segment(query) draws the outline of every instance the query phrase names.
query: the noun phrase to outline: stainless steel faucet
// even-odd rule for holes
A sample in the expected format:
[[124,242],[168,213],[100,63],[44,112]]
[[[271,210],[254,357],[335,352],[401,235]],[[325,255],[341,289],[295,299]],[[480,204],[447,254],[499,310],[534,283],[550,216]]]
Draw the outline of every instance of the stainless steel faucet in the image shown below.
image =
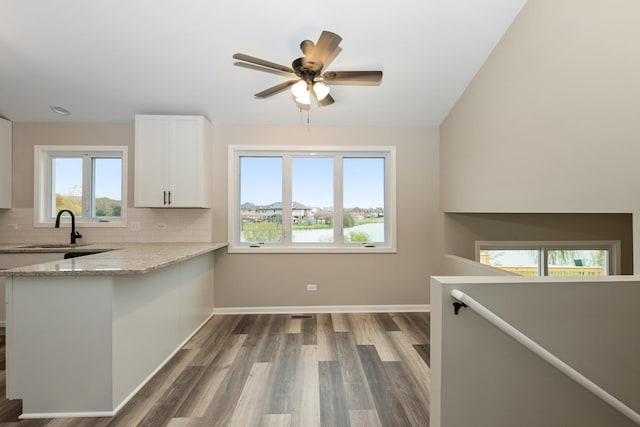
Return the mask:
[[71,211],[67,209],[63,209],[59,211],[57,215],[55,224],[55,228],[59,228],[60,226],[60,218],[63,213],[66,212],[71,216],[71,230],[70,241],[71,245],[76,244],[76,239],[78,238],[82,238],[82,236],[75,228],[75,217],[72,211]]

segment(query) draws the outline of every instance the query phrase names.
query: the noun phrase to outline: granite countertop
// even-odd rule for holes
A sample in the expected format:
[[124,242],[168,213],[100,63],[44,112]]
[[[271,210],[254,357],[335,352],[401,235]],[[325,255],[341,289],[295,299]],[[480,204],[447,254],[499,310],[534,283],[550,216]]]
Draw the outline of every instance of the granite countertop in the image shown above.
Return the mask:
[[80,275],[84,276],[101,275],[121,275],[144,274],[160,268],[186,260],[227,246],[227,243],[149,243],[145,244],[125,243],[95,243],[97,244],[79,245],[73,248],[63,247],[52,247],[46,244],[37,247],[33,244],[0,244],[0,254],[55,253],[90,252],[94,254],[79,257],[26,266],[0,271],[0,276],[63,276]]

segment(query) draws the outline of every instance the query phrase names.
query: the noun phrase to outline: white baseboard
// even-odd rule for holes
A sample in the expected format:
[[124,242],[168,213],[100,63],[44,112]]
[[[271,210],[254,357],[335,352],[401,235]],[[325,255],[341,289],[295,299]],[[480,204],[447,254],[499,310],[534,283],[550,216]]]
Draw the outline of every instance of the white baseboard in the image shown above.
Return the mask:
[[410,305],[350,305],[328,306],[281,306],[259,307],[222,307],[214,308],[214,315],[237,314],[302,314],[325,313],[379,313],[402,312],[430,312],[430,304],[412,304]]
[[44,413],[25,413],[17,417],[21,420],[32,419],[55,418],[73,418],[106,417],[112,417],[117,413],[114,411],[97,411],[95,412],[66,412]]

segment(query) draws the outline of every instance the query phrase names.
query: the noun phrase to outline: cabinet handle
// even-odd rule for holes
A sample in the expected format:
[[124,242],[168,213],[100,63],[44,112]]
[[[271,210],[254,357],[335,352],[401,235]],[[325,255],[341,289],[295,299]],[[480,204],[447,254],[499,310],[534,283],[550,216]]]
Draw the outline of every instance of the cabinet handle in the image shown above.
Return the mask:
[[168,203],[170,206],[171,202],[171,191],[169,191],[168,194]]
[[167,203],[167,193],[165,190],[163,193],[163,204],[166,205]]

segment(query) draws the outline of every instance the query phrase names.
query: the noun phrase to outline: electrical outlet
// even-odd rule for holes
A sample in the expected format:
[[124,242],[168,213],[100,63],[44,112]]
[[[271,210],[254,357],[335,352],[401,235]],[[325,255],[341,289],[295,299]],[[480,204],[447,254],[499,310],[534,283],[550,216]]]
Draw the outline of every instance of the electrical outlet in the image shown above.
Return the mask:
[[166,223],[157,223],[157,229],[166,229],[167,227]]
[[317,285],[315,284],[307,284],[306,286],[306,290],[309,291],[316,291],[317,289]]
[[12,223],[8,224],[8,230],[14,230],[12,231],[18,230],[18,224],[16,223]]
[[130,226],[130,230],[134,232],[139,231],[140,231],[141,227],[141,226],[140,222],[131,222]]

